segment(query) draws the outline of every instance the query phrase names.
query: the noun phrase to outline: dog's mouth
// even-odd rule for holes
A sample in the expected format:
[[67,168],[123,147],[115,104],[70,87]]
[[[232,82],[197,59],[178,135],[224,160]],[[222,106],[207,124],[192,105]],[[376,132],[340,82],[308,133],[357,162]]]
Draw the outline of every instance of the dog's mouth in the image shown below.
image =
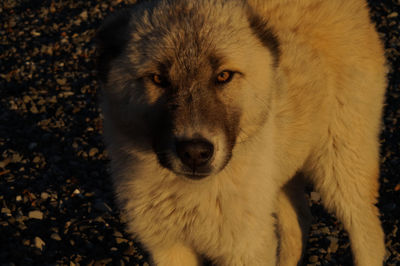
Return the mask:
[[209,173],[205,173],[191,172],[193,173],[185,172],[175,172],[177,175],[182,176],[189,179],[194,180],[201,180],[206,178],[211,175],[211,170]]

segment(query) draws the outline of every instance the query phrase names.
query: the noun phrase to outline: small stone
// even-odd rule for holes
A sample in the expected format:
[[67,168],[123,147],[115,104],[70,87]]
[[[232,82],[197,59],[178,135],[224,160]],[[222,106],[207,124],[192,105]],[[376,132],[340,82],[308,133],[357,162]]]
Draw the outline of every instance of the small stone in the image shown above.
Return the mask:
[[41,160],[40,156],[35,156],[33,160],[31,161],[34,163],[39,163]]
[[32,36],[37,37],[41,35],[41,33],[36,31],[37,30],[32,30],[31,33]]
[[391,18],[395,18],[399,15],[398,14],[397,12],[393,12],[391,13],[386,17]]
[[320,198],[321,198],[319,193],[317,192],[311,192],[310,196],[311,200],[315,201],[316,202],[320,200]]
[[5,227],[9,226],[8,222],[0,220],[0,225],[1,227]]
[[29,95],[28,95],[24,95],[23,97],[23,101],[24,103],[28,103],[33,100],[32,99]]
[[112,258],[106,258],[104,259],[98,260],[94,262],[94,266],[98,266],[107,265],[111,263],[112,262]]
[[52,237],[50,238],[57,241],[61,241],[62,240],[59,234],[57,233],[52,233],[50,237]]
[[119,244],[123,243],[127,243],[129,241],[126,239],[117,237],[116,239],[116,243]]
[[60,79],[56,79],[56,81],[58,84],[62,86],[66,84],[67,82],[68,81],[64,78]]
[[314,263],[318,262],[318,256],[314,255],[309,257],[309,262]]
[[0,161],[0,168],[4,168],[12,161],[9,159],[5,159],[7,160]]
[[322,227],[320,230],[321,233],[326,234],[330,234],[330,230],[329,227]]
[[81,194],[81,193],[79,189],[75,189],[72,194],[77,195]]
[[87,20],[88,16],[88,14],[86,10],[84,11],[80,14],[80,16],[83,20]]
[[131,256],[135,254],[136,252],[135,248],[133,246],[129,246],[123,253],[124,255]]
[[11,213],[10,209],[6,208],[1,208],[1,213],[3,214],[10,215]]
[[21,195],[17,195],[16,198],[17,203],[18,202],[22,201],[22,199]]
[[47,192],[42,192],[41,195],[41,199],[43,200],[47,200],[50,196]]
[[43,218],[43,213],[41,211],[35,210],[36,211],[31,211],[28,213],[28,217],[32,219],[37,219],[42,220]]
[[118,231],[114,231],[113,236],[119,238],[123,238],[123,237],[122,233]]
[[41,250],[43,249],[43,246],[45,246],[45,242],[39,237],[35,237],[34,241],[35,247]]
[[40,113],[39,112],[39,111],[36,106],[37,105],[32,105],[30,109],[30,112],[34,114]]
[[15,152],[12,156],[12,157],[11,161],[15,163],[17,163],[21,161],[23,157],[21,157],[23,156]]
[[98,153],[100,151],[96,148],[91,148],[89,152],[89,156],[92,157]]
[[338,241],[339,241],[338,238],[334,237],[328,237],[329,241],[330,239],[330,244],[328,248],[328,252],[329,251],[332,253],[336,253],[337,249],[339,248]]
[[24,239],[23,241],[22,239],[22,244],[25,246],[29,246],[31,242],[30,241],[29,239]]

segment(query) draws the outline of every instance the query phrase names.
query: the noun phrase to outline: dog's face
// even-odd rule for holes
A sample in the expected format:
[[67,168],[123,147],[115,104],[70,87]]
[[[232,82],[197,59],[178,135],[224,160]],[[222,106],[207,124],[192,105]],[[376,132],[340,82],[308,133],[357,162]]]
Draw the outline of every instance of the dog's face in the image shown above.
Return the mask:
[[104,89],[107,116],[139,146],[147,148],[156,154],[160,164],[177,174],[193,179],[198,179],[218,173],[229,163],[235,144],[250,138],[265,122],[268,116],[270,99],[273,85],[273,72],[278,59],[278,51],[277,40],[262,22],[241,1],[189,1],[177,0],[146,2],[136,5],[132,11],[126,11],[110,18],[98,32],[99,54],[98,58],[100,79]]

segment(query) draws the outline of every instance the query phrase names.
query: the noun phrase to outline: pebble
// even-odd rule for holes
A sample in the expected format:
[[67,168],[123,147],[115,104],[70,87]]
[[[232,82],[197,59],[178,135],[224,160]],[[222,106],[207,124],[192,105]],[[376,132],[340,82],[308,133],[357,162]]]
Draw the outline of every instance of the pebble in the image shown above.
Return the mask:
[[132,256],[136,253],[136,249],[132,246],[129,246],[123,253],[123,254],[128,256]]
[[39,163],[41,160],[40,156],[35,156],[33,160],[31,161],[34,163]]
[[30,112],[34,114],[40,113],[39,112],[39,111],[36,106],[37,105],[33,105],[33,103],[30,109]]
[[83,20],[87,20],[88,16],[88,14],[86,10],[84,10],[80,15],[80,16]]
[[23,157],[19,153],[15,152],[16,153],[13,153],[11,161],[14,163],[17,163],[21,161]]
[[91,148],[89,151],[89,156],[92,157],[96,155],[99,151],[97,148]]
[[32,219],[37,219],[42,220],[43,218],[43,213],[41,211],[35,210],[36,211],[31,211],[28,213],[28,217]]
[[116,242],[117,244],[126,243],[128,242],[128,240],[123,238],[116,238]]
[[47,200],[50,196],[50,194],[46,192],[42,192],[41,195],[41,199],[43,200]]
[[325,226],[326,227],[322,227],[320,230],[321,233],[326,234],[330,234],[330,230],[329,227]]
[[41,250],[43,249],[43,246],[45,246],[45,242],[39,237],[35,237],[34,239],[34,243],[35,247]]
[[61,241],[62,239],[58,233],[52,233],[50,237],[52,239],[57,241]]
[[309,262],[314,263],[318,262],[319,258],[317,257],[319,256],[313,255],[309,257]]
[[56,79],[56,81],[58,84],[62,86],[66,84],[67,82],[68,81],[64,78],[60,78],[62,79]]
[[6,208],[1,208],[1,213],[4,214],[8,215],[9,217],[11,214],[11,213],[10,209]]
[[114,232],[113,236],[119,238],[123,238],[123,237],[122,233],[118,231],[114,231]]
[[330,244],[328,248],[328,252],[329,251],[332,253],[336,253],[336,252],[339,247],[338,243],[339,241],[339,239],[335,237],[328,237],[329,241],[330,239]]
[[98,260],[94,262],[94,266],[101,266],[110,264],[112,262],[112,258],[107,258],[99,260]]
[[5,159],[7,160],[0,161],[0,168],[5,168],[11,161],[11,159]]

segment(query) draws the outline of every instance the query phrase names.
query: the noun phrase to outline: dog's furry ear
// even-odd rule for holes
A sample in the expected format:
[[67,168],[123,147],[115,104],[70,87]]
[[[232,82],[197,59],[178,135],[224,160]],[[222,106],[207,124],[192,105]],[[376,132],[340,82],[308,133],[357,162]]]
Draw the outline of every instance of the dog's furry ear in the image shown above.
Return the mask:
[[119,55],[120,55],[125,48],[128,42],[129,38],[129,24],[131,16],[131,11],[127,9],[118,12],[109,16],[102,25],[97,32],[95,37],[95,41],[97,48],[97,70],[99,79],[103,82],[105,82],[109,69],[111,61]]
[[251,28],[255,34],[263,44],[263,45],[269,49],[274,59],[274,66],[276,67],[279,63],[280,56],[281,54],[279,41],[277,36],[269,26],[268,21],[264,19],[258,14],[250,8],[247,10],[248,20]]

